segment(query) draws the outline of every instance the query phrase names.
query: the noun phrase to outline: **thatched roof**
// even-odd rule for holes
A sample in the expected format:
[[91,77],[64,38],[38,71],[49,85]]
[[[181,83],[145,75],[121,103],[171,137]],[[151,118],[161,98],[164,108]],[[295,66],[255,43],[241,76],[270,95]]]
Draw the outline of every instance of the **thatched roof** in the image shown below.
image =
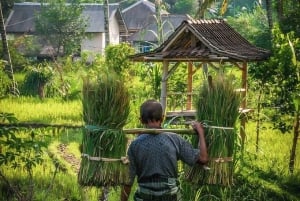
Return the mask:
[[[35,17],[36,13],[40,12],[41,8],[41,3],[15,3],[12,11],[6,22],[6,31],[9,33],[35,33]],[[97,32],[104,32],[104,12],[102,4],[94,4],[80,4],[84,7],[83,10],[83,16],[87,18],[88,22],[87,21],[88,26],[86,32],[94,33]],[[118,20],[120,28],[120,32],[126,32],[127,30],[126,26],[121,13],[119,9],[119,4],[110,4],[109,7],[110,18],[115,15]]]
[[237,32],[227,23],[223,20],[215,19],[213,20],[187,20],[182,22],[182,23],[168,39],[159,47],[151,52],[132,55],[130,58],[135,61],[160,61],[164,60],[175,61],[242,61],[258,61],[267,59],[271,55],[269,51],[255,46],[251,44]]

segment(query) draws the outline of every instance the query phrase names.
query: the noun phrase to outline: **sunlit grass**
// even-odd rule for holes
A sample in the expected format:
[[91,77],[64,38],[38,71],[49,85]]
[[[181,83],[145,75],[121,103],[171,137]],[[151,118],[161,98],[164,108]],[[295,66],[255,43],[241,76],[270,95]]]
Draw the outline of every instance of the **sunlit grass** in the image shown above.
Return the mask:
[[[254,122],[247,122],[246,132],[245,153],[247,160],[251,160],[251,165],[259,166],[260,170],[275,173],[279,176],[289,175],[288,168],[290,156],[290,150],[292,146],[293,135],[292,133],[286,134],[282,134],[280,131],[272,129],[271,125],[268,123],[264,123],[264,127],[260,131],[259,141],[258,146],[258,150],[256,153],[256,132]],[[299,145],[296,154],[298,158],[297,158],[295,166],[295,172],[300,171],[300,165],[299,160],[300,154],[300,150]]]
[[48,123],[55,124],[65,124],[82,125],[82,107],[81,100],[64,101],[57,99],[48,99],[40,100],[39,98],[29,97],[11,97],[0,100],[0,112],[10,113],[14,113],[18,120],[22,122]]

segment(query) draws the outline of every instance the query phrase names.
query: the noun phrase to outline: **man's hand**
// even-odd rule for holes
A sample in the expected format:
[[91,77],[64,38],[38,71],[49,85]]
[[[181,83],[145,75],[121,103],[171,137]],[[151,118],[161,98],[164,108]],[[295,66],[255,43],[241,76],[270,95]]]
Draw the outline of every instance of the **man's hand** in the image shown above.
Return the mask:
[[201,123],[196,121],[193,121],[191,124],[192,128],[199,134],[197,135],[203,134],[204,136],[204,129]]
[[205,138],[204,129],[201,123],[196,121],[193,121],[191,125],[193,129],[197,132],[199,138],[198,147],[200,151],[200,153],[198,161],[201,164],[207,164],[208,160],[207,146],[206,145]]

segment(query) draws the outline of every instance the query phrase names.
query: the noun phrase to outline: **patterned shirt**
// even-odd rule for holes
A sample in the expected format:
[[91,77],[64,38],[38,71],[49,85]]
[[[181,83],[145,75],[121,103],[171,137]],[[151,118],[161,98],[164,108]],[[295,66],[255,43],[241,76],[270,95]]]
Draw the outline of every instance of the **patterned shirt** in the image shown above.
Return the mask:
[[[177,161],[181,160],[189,165],[193,165],[197,162],[200,153],[199,149],[194,149],[191,144],[175,133],[166,132],[159,134],[143,134],[138,136],[130,145],[128,151],[128,155],[130,163],[130,172],[131,184],[133,184],[135,176],[137,176],[139,187],[143,187],[147,189],[147,182],[142,183],[150,178],[164,177],[168,180],[172,181],[178,177],[178,172]],[[162,182],[166,184],[159,184],[157,190],[161,192],[165,189],[161,185],[170,185],[177,187],[177,183],[175,182],[168,183]],[[151,189],[155,191],[157,189]]]

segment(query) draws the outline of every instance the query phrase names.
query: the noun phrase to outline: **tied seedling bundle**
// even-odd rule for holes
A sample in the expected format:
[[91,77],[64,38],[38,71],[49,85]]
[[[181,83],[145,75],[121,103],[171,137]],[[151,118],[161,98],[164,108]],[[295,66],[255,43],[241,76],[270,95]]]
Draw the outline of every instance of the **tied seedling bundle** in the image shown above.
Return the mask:
[[82,150],[82,158],[78,178],[79,184],[85,186],[117,186],[128,182],[128,172],[126,162],[126,147],[127,141],[123,129],[128,117],[130,108],[129,103],[129,95],[127,90],[124,85],[123,81],[111,72],[105,72],[97,80],[85,79],[83,86],[83,118],[85,123],[85,127],[83,131]]
[[[198,165],[191,167],[187,167],[185,178],[192,183],[203,184],[210,184],[231,185],[233,181],[234,161],[235,146],[237,138],[236,123],[239,116],[240,96],[234,89],[233,84],[228,80],[220,76],[216,80],[208,82],[201,87],[198,99],[196,102],[196,116],[197,120],[204,123],[206,140],[209,158],[209,161],[207,165],[209,168],[202,167]],[[192,141],[197,147],[198,137],[194,135]]]

